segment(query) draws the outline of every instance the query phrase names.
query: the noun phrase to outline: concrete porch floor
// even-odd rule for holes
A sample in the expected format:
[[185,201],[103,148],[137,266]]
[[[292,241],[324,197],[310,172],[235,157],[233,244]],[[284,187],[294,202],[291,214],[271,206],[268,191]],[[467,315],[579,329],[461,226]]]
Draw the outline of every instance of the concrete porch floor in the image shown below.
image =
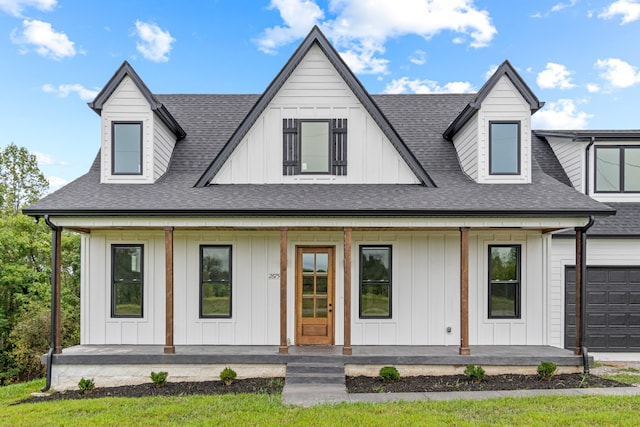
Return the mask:
[[457,366],[471,364],[486,366],[536,366],[542,361],[551,361],[560,366],[575,367],[582,366],[582,357],[574,355],[572,351],[548,346],[471,346],[471,356],[459,356],[457,346],[353,346],[353,354],[349,356],[342,355],[342,346],[289,346],[289,354],[278,354],[278,346],[188,345],[175,347],[175,354],[163,354],[163,345],[80,345],[64,349],[62,353],[54,356],[53,364],[188,364],[277,364],[319,362],[338,362],[351,365],[440,365]]

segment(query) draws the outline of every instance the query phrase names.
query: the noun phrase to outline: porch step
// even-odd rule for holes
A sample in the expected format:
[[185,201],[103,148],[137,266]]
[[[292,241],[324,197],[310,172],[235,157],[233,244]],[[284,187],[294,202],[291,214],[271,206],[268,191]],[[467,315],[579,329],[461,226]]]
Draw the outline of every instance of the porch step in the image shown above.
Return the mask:
[[312,362],[306,363],[287,363],[285,378],[285,385],[283,391],[283,403],[306,406],[314,402],[321,397],[326,400],[336,402],[343,401],[347,399],[345,380],[344,363],[316,363]]

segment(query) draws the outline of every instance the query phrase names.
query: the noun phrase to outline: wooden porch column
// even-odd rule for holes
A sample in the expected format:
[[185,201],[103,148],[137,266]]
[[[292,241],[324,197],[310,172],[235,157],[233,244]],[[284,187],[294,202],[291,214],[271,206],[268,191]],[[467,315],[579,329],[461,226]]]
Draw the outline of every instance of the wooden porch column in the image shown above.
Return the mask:
[[583,270],[582,265],[583,261],[582,250],[582,228],[576,227],[575,230],[576,238],[575,271],[576,278],[575,279],[575,323],[576,331],[574,353],[576,355],[582,355],[581,342],[582,344],[582,297],[582,293],[585,287],[583,285]]
[[352,243],[351,228],[345,228],[344,231],[344,306],[344,336],[343,355],[352,355],[351,338],[351,266],[352,262],[351,261]]
[[287,228],[281,228],[280,231],[280,339],[279,354],[288,354],[287,329],[287,232]]
[[470,355],[469,338],[469,300],[468,295],[469,273],[469,239],[468,237],[469,227],[461,227],[460,230],[460,342],[459,355]]
[[62,354],[61,329],[61,249],[62,227],[57,227],[54,232],[55,236],[54,248],[51,249],[54,251],[54,272],[52,272],[52,277],[54,281],[54,321],[55,326],[54,339],[54,354]]
[[166,313],[166,328],[164,352],[166,354],[175,354],[174,337],[174,297],[173,293],[174,283],[174,262],[173,258],[174,254],[173,245],[173,227],[165,227],[165,271],[166,293],[165,301],[167,306],[165,307]]

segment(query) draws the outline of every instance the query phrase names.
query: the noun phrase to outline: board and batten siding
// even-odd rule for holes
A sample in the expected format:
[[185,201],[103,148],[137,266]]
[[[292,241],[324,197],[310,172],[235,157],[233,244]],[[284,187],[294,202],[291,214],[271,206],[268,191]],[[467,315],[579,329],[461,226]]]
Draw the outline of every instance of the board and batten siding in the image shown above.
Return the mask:
[[[484,100],[478,113],[478,183],[531,183],[531,164],[532,160],[531,141],[531,112],[528,104],[507,76],[502,76]],[[489,175],[489,125],[491,121],[520,121],[520,175]]]
[[[214,184],[336,183],[355,184],[382,183],[397,184],[420,183],[411,170],[318,46],[313,46],[303,59],[212,180]],[[335,119],[348,118],[347,171],[346,176],[320,175],[302,175],[284,176],[282,172],[283,156],[282,119]]]
[[546,137],[548,142],[570,180],[574,188],[584,194],[585,149],[587,142],[583,141],[573,141],[567,138],[551,137]]
[[453,141],[457,154],[460,163],[464,172],[472,179],[477,182],[478,180],[478,117],[476,113],[473,118],[468,121],[458,133],[454,136]]
[[[549,345],[564,348],[564,331],[565,327],[564,320],[564,311],[566,306],[565,297],[565,271],[567,266],[575,266],[575,240],[571,238],[554,238],[552,248],[552,260],[550,272],[550,287],[554,296],[554,305],[552,309],[552,322],[553,328]],[[615,239],[611,238],[587,238],[587,266],[640,266],[640,238]]]
[[[101,114],[101,183],[125,183],[129,184],[142,183],[152,183],[166,172],[176,141],[176,137],[152,111],[147,101],[131,79],[127,76],[121,82],[114,92],[104,104]],[[112,175],[112,122],[142,122],[142,175]]]

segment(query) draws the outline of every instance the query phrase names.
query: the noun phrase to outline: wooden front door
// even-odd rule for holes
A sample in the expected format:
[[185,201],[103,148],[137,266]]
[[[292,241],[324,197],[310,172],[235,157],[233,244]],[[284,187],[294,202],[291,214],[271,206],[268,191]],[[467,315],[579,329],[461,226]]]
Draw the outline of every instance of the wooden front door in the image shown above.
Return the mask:
[[296,344],[315,344],[334,345],[334,247],[296,247],[296,296],[295,300],[296,314]]

